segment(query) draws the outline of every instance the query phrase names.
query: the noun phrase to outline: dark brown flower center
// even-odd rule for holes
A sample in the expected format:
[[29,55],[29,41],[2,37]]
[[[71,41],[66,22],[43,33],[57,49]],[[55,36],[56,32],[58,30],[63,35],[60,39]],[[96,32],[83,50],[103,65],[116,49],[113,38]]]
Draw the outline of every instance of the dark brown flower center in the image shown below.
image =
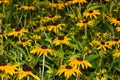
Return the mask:
[[83,61],[83,59],[81,58],[77,58],[78,61]]
[[101,41],[101,44],[104,45],[105,45],[105,42]]
[[116,38],[116,39],[113,40],[116,41],[116,42],[120,40]]
[[55,22],[57,23],[54,23],[55,27],[56,26],[60,23]]
[[7,63],[2,61],[1,63],[0,61],[0,66],[6,66],[7,64]]
[[93,13],[92,9],[91,11],[90,9],[89,13]]
[[54,16],[55,15],[51,15],[50,18],[53,18]]
[[84,20],[86,21],[83,21],[83,23],[88,23],[88,20]]
[[23,42],[27,42],[27,39],[22,39],[24,40],[20,40]]
[[32,68],[27,66],[28,67],[24,67],[23,70],[26,71],[32,71]]
[[68,65],[64,68],[68,69],[72,69],[73,67],[69,65]]
[[59,36],[58,39],[59,40],[64,40],[64,37],[63,36]]
[[40,47],[43,49],[47,49],[48,47],[44,45]]
[[120,21],[120,18],[117,18],[117,21]]
[[22,29],[19,28],[16,28],[15,31],[18,32]]

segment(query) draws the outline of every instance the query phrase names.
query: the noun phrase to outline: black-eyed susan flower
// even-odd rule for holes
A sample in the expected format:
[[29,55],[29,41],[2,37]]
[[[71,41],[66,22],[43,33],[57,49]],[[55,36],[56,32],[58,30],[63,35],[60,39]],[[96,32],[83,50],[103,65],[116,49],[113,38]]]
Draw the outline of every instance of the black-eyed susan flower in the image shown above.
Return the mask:
[[98,41],[100,38],[100,40],[104,38],[105,39],[108,34],[109,33],[103,33],[99,32],[98,31],[97,36]]
[[76,74],[82,74],[78,69],[72,66],[68,65],[64,65],[60,67],[57,72],[57,76],[58,74],[60,76],[63,72],[64,74],[64,75],[66,78],[67,80],[70,76],[74,75],[72,76],[76,76]]
[[24,46],[29,45],[31,45],[32,40],[28,39],[24,39],[19,41],[16,43]]
[[6,3],[5,4],[10,2],[10,0],[0,0],[0,4],[2,3]]
[[120,25],[120,18],[112,18],[109,20],[111,24],[114,24],[114,26]]
[[19,64],[17,64],[13,65],[9,63],[2,61],[0,63],[0,71],[5,72],[5,73],[10,75],[14,75],[16,70],[18,70],[18,68],[17,67],[21,65]]
[[120,27],[116,27],[117,32],[120,32]]
[[106,48],[111,49],[112,49],[110,45],[106,42],[102,41],[101,41],[97,44],[98,46],[97,50],[102,49],[105,51],[106,51]]
[[99,41],[98,41],[94,39],[94,41],[93,39],[90,43],[91,46],[98,45],[99,43]]
[[38,32],[47,30],[46,26],[42,26],[38,27],[38,28],[34,30],[34,32]]
[[57,45],[55,46],[62,44],[69,45],[71,43],[69,41],[72,39],[62,36],[60,36],[58,37],[53,40],[53,44]]
[[117,49],[112,52],[114,52],[113,56],[116,57],[120,57],[120,50]]
[[52,30],[56,33],[58,29],[61,30],[63,29],[61,28],[65,26],[66,25],[62,23],[60,24],[56,23],[52,25],[48,25],[48,27],[47,25],[48,31],[52,31]]
[[12,29],[12,32],[9,33],[8,36],[12,36],[13,35],[15,37],[19,36],[23,36],[25,32],[26,34],[28,31],[28,30],[23,28],[19,29],[21,28],[15,28],[17,29]]
[[41,36],[36,34],[34,34],[34,35],[30,37],[35,40],[41,39]]
[[88,67],[92,67],[92,66],[88,61],[84,60],[83,59],[78,57],[79,58],[69,60],[69,65],[75,66],[76,67],[81,66],[83,70],[84,69],[86,68],[87,70]]
[[110,41],[108,41],[108,44],[111,46],[115,46],[120,47],[120,39],[116,38]]
[[83,15],[85,18],[89,18],[88,17],[92,19],[93,17],[96,18],[98,17],[96,16],[101,14],[99,10],[89,10],[91,11],[87,11],[83,13]]
[[63,9],[64,8],[64,4],[62,3],[50,3],[50,6],[54,8]]
[[40,56],[44,54],[46,57],[48,54],[55,55],[55,51],[51,49],[47,46],[43,45],[44,46],[39,47],[41,46],[35,46],[35,48],[34,49],[30,51],[30,53],[35,54],[36,54],[36,53]]
[[75,4],[76,3],[79,3],[84,4],[82,3],[87,3],[87,0],[73,0]]
[[32,68],[27,66],[28,67],[24,67],[23,70],[18,70],[16,73],[18,77],[18,80],[20,80],[24,78],[24,77],[31,76],[35,79],[38,80],[40,80],[40,78],[36,75],[32,73]]
[[49,15],[51,16],[43,17],[38,21],[36,21],[42,23],[46,22],[53,21],[53,22],[58,19],[62,17],[59,15]]
[[24,5],[25,6],[21,6],[21,7],[17,9],[20,10],[34,10],[36,8],[34,6],[30,6]]
[[80,20],[80,22],[76,24],[80,29],[83,28],[87,27],[88,26],[93,26],[94,22],[93,20],[89,20],[83,19],[85,20]]
[[108,80],[104,77],[96,77],[96,80]]

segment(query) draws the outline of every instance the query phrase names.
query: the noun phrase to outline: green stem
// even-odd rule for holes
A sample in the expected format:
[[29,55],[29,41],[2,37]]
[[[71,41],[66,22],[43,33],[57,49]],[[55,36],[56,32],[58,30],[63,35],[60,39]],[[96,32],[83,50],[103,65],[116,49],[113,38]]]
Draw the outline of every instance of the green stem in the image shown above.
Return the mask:
[[42,80],[44,80],[44,72],[45,60],[45,54],[43,54],[43,60],[42,71]]
[[85,38],[87,38],[87,26],[85,26]]
[[3,10],[4,18],[6,16],[5,13],[5,4],[3,4]]

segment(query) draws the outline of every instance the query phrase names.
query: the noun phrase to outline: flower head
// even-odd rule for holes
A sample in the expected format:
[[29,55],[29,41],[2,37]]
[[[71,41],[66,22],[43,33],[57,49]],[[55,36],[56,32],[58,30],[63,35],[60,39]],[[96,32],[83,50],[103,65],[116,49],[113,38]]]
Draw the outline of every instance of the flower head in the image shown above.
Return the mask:
[[84,70],[86,68],[87,70],[88,67],[92,67],[92,66],[88,61],[84,60],[81,58],[75,58],[77,59],[73,59],[69,60],[69,64],[76,67],[81,66]]
[[0,0],[0,4],[2,3],[6,3],[5,4],[10,2],[10,0]]
[[34,74],[32,72],[32,68],[27,66],[28,67],[24,67],[23,70],[19,70],[15,73],[18,75],[18,79],[20,80],[25,77],[29,75],[33,77],[34,79],[39,80],[40,80],[40,78]]
[[15,28],[17,29],[12,29],[12,33],[11,31],[8,35],[10,36],[14,35],[14,37],[16,37],[20,35],[21,36],[25,35],[23,34],[29,31],[28,30],[23,28],[19,29],[21,28]]
[[17,44],[20,44],[24,46],[28,45],[32,45],[31,44],[32,41],[27,39],[23,39],[23,40],[17,42]]
[[60,76],[63,72],[64,74],[64,75],[67,79],[71,76],[74,75],[72,76],[76,76],[76,74],[82,74],[78,69],[72,66],[68,65],[64,65],[60,67],[57,72],[57,76],[58,74]]
[[92,19],[93,17],[96,18],[98,17],[96,16],[101,14],[99,10],[91,10],[87,12],[84,12],[83,15],[84,17],[88,18],[88,17]]
[[112,51],[114,52],[113,56],[116,57],[120,57],[120,50],[117,49],[117,50]]
[[80,20],[80,22],[76,24],[80,29],[83,28],[87,27],[88,26],[93,26],[94,22],[93,20]]
[[21,6],[21,7],[17,9],[19,10],[34,10],[36,8],[34,6],[30,6],[24,5],[26,6]]
[[69,41],[70,40],[72,39],[62,36],[60,36],[58,37],[53,40],[53,44],[57,45],[55,46],[62,44],[70,45],[68,44],[70,44]]
[[17,67],[21,65],[19,64],[12,65],[9,63],[5,62],[1,61],[3,62],[0,62],[0,71],[5,72],[5,73],[10,75],[14,75],[16,70],[18,70]]
[[111,18],[110,21],[111,24],[114,24],[114,26],[120,25],[120,18]]
[[42,55],[44,54],[46,57],[48,53],[52,55],[56,54],[55,53],[55,51],[49,48],[47,47],[49,46],[42,45],[44,46],[39,47],[41,46],[35,46],[35,48],[34,49],[30,51],[30,53],[35,54],[36,53],[41,56]]

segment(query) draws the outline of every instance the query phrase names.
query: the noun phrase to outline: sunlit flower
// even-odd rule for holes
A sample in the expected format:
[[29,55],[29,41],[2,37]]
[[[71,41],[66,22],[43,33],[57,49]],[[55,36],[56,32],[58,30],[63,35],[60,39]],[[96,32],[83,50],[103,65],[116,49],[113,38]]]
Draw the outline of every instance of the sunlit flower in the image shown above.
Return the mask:
[[38,80],[40,80],[40,78],[36,75],[32,73],[32,68],[30,67],[24,67],[23,70],[19,70],[15,73],[18,75],[18,80],[20,80],[24,78],[24,77],[31,76],[35,79]]
[[114,24],[114,26],[120,25],[120,18],[111,18],[110,21],[111,24]]
[[100,40],[104,38],[107,38],[105,37],[109,34],[107,33],[103,33],[99,32],[98,31],[97,36],[98,41],[100,38]]
[[61,30],[63,29],[61,28],[65,26],[66,25],[62,23],[60,24],[56,23],[53,25],[48,25],[47,27],[49,32],[50,31],[54,30],[55,34],[59,28],[60,31]]
[[2,3],[6,3],[5,4],[10,2],[10,0],[0,0],[0,4]]
[[20,35],[21,36],[23,36],[25,32],[26,34],[28,31],[28,30],[23,28],[19,29],[21,28],[15,28],[17,29],[12,29],[12,33],[11,31],[8,35],[10,36],[14,35],[14,37],[16,37]]
[[42,26],[38,27],[38,28],[34,30],[34,32],[38,32],[47,30],[46,26]]
[[105,51],[106,51],[106,48],[112,49],[110,45],[108,44],[107,43],[107,42],[102,41],[98,43],[98,46],[97,50],[102,49]]
[[100,77],[102,78],[96,77],[96,80],[108,80],[104,77]]
[[53,21],[53,22],[58,19],[62,17],[59,15],[52,15],[48,17],[42,17],[38,22],[42,23],[46,22]]
[[80,22],[76,24],[80,29],[83,28],[87,27],[88,26],[93,26],[94,22],[93,20],[80,20]]
[[41,56],[42,55],[44,54],[46,57],[49,53],[51,55],[55,55],[55,51],[49,48],[47,47],[49,46],[46,46],[42,45],[44,46],[39,47],[41,46],[35,46],[35,48],[34,49],[30,51],[30,53],[34,54],[38,53],[37,54]]
[[96,18],[98,17],[96,16],[101,14],[99,10],[91,10],[87,12],[84,12],[83,15],[84,17],[88,18],[88,17],[92,19],[93,17]]
[[87,0],[65,0],[64,5],[68,6],[73,4],[82,3],[80,4],[87,3]]
[[114,53],[113,56],[116,57],[120,57],[120,50],[116,49],[115,51],[114,49]]
[[63,9],[64,8],[64,4],[62,3],[51,3],[50,6],[54,8]]
[[30,37],[35,40],[41,39],[41,36],[36,34],[34,34],[34,35]]
[[92,52],[88,47],[84,47],[84,52],[87,53],[91,53]]
[[33,41],[26,39],[24,39],[19,41],[16,43],[24,46],[29,45],[31,45],[31,42]]
[[57,76],[58,74],[60,76],[63,72],[64,74],[64,75],[67,79],[71,76],[74,75],[72,76],[76,76],[76,74],[82,74],[78,69],[69,65],[64,65],[60,67],[57,72]]
[[53,40],[53,44],[57,45],[55,46],[62,44],[70,45],[69,44],[71,43],[68,41],[72,39],[62,36],[60,36],[58,37]]
[[120,31],[120,27],[116,27],[116,29],[119,33]]
[[99,41],[98,41],[94,39],[94,41],[93,39],[91,43],[90,41],[90,45],[92,46],[100,44],[99,43]]
[[108,41],[108,44],[111,46],[115,46],[120,47],[120,39],[116,38],[114,40]]
[[119,13],[120,12],[120,8],[117,8],[113,10],[114,12]]
[[20,64],[10,65],[12,64],[8,63],[2,61],[1,63],[0,61],[0,71],[5,72],[5,73],[10,75],[14,75],[16,70],[18,70],[17,67],[21,65]]
[[21,6],[21,7],[17,9],[19,10],[34,10],[36,8],[34,6],[30,6],[24,5],[26,6]]
[[87,69],[88,67],[92,67],[92,66],[88,61],[84,60],[81,58],[75,58],[77,59],[73,59],[69,60],[69,65],[75,66],[76,67],[80,66],[84,69]]

